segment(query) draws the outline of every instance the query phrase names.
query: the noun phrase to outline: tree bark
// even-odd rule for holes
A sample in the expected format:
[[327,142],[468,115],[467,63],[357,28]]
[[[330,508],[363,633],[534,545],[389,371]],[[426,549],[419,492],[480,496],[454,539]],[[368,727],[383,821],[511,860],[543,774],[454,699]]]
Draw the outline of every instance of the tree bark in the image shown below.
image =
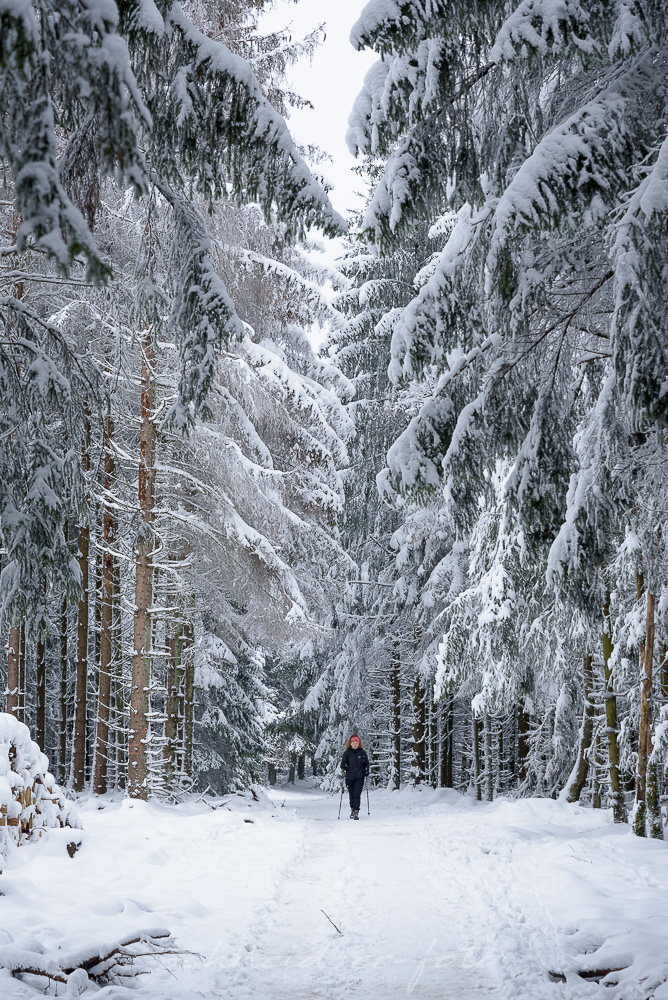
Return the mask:
[[60,723],[59,756],[60,778],[62,784],[67,783],[68,770],[67,749],[68,717],[67,694],[68,672],[68,610],[67,597],[64,595],[61,606],[60,639]]
[[584,708],[576,761],[568,782],[566,798],[568,802],[573,803],[579,801],[583,789],[586,783],[589,769],[589,755],[592,743],[594,724],[595,707],[592,701],[592,689],[593,681],[592,658],[590,654],[585,654],[583,664]]
[[453,699],[448,695],[442,704],[441,717],[441,729],[440,786],[452,788],[452,703]]
[[593,757],[593,780],[592,803],[593,809],[601,809],[601,787],[598,776],[599,750],[600,741],[598,734],[594,740]]
[[400,676],[400,657],[398,644],[395,640],[393,649],[390,676],[391,708],[391,749],[390,784],[393,789],[400,789],[401,765],[401,699]]
[[27,687],[27,644],[26,623],[25,618],[21,621],[20,628],[19,655],[19,678],[18,697],[19,701],[18,714],[19,720],[25,724],[26,720],[26,712],[25,708]]
[[7,682],[6,707],[6,712],[18,718],[19,698],[19,657],[20,635],[20,627],[16,625],[10,627],[8,636],[7,657],[7,671],[8,675]]
[[108,762],[110,751],[109,728],[111,693],[113,603],[115,564],[113,551],[116,540],[116,518],[109,500],[114,481],[115,466],[112,444],[114,436],[114,421],[108,414],[105,421],[104,442],[104,481],[102,574],[100,600],[100,657],[94,787],[96,794],[105,794],[108,789]]
[[153,593],[153,566],[154,536],[153,532],[156,436],[154,417],[155,405],[155,344],[152,329],[143,331],[142,342],[140,451],[138,496],[139,500],[139,518],[135,570],[135,602],[129,732],[128,791],[130,797],[144,799],[148,797],[147,731],[148,696],[151,668],[151,609]]
[[46,624],[42,616],[38,624],[36,666],[36,707],[35,730],[35,740],[42,751],[46,753]]
[[634,834],[645,837],[648,831],[653,838],[663,839],[663,830],[658,796],[656,766],[650,760],[652,752],[652,685],[655,625],[655,595],[648,586],[646,593],[646,620],[645,639],[642,649],[642,677],[636,789],[633,824]]
[[518,768],[518,775],[520,783],[524,782],[527,778],[527,765],[529,749],[529,737],[530,729],[529,720],[525,711],[524,705],[522,701],[518,707],[517,721],[518,733],[518,748],[517,752]]
[[[86,522],[79,525],[78,558],[82,591],[78,606],[77,639],[76,687],[73,744],[73,787],[75,791],[83,791],[85,782],[86,728],[87,700],[88,656],[89,602],[89,565],[90,525]],[[90,469],[89,439],[90,426],[87,419],[82,445],[82,471],[86,479]]]
[[167,657],[165,686],[166,690],[165,701],[165,748],[164,753],[167,781],[169,786],[173,778],[175,755],[176,721],[175,714],[177,701],[175,683],[176,653],[176,638],[173,628],[168,633],[167,642],[168,653]]
[[614,691],[612,673],[610,662],[613,650],[611,635],[610,612],[610,596],[608,592],[603,609],[603,631],[602,636],[605,684],[606,717],[608,744],[608,759],[610,786],[609,797],[613,811],[613,818],[615,823],[627,823],[627,810],[622,791],[619,764],[619,754],[616,695]]
[[484,720],[485,744],[485,765],[486,795],[487,801],[492,802],[494,798],[494,765],[492,749],[492,719],[489,715],[485,715]]
[[473,720],[474,752],[474,779],[476,794],[476,800],[482,801],[482,778],[481,755],[482,718],[474,715]]
[[416,673],[413,688],[413,756],[412,767],[414,784],[419,785],[424,781],[425,775],[425,693],[420,674]]

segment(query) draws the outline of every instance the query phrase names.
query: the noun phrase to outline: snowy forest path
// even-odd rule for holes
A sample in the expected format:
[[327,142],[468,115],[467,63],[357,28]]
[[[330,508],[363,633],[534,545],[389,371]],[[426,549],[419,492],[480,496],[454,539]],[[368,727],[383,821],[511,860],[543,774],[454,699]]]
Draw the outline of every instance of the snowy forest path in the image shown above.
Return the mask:
[[461,1000],[491,995],[492,981],[480,970],[481,949],[475,947],[474,924],[477,917],[465,903],[469,895],[456,862],[443,862],[441,842],[432,823],[416,821],[410,812],[383,809],[368,817],[365,797],[360,822],[351,822],[346,802],[337,821],[338,797],[314,793],[287,793],[286,805],[298,810],[304,847],[284,870],[271,900],[258,916],[239,968],[231,983],[234,997],[318,998],[338,1000],[351,996],[374,1000],[410,995]]
[[[668,853],[664,844],[633,837],[599,810],[588,810],[548,799],[481,803],[450,789],[407,788],[398,793],[372,789],[370,817],[364,799],[360,822],[350,821],[346,802],[337,821],[339,796],[323,793],[307,780],[292,786],[229,795],[221,799],[194,798],[176,807],[154,802],[89,798],[81,802],[80,848],[72,858],[66,848],[73,831],[58,830],[11,853],[0,881],[0,943],[60,959],[63,952],[90,951],[143,929],[166,927],[180,953],[150,967],[131,993],[138,1000],[389,1000],[407,996],[436,1000],[472,1000],[484,997],[515,1000],[645,1000],[646,965],[626,958],[668,927]],[[43,994],[44,980],[20,982],[0,967],[0,999],[23,1000]],[[617,989],[588,978],[588,972],[627,969]],[[111,1000],[131,995],[113,984],[103,994]],[[655,981],[668,984],[668,962]],[[668,954],[658,942],[655,954]],[[97,996],[96,985],[84,995]]]

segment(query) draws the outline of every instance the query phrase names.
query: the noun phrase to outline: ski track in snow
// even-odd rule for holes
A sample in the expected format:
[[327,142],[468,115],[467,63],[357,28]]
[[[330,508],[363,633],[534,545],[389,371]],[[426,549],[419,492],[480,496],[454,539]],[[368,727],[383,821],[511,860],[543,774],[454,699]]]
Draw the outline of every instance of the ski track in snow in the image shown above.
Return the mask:
[[[104,1000],[213,1000],[222,996],[240,1000],[387,1000],[412,996],[426,1000],[471,1000],[482,997],[536,1000],[644,1000],[644,996],[668,997],[661,982],[668,946],[668,852],[665,845],[639,840],[607,820],[605,814],[546,800],[481,804],[447,790],[372,791],[370,818],[364,796],[360,822],[350,822],[345,802],[337,822],[338,799],[305,784],[297,788],[277,788],[253,803],[248,796],[228,796],[215,811],[193,801],[180,807],[90,799],[83,804],[82,848],[71,861],[64,851],[70,831],[53,831],[40,842],[10,851],[0,883],[0,943],[30,950],[43,948],[51,956],[92,942],[111,941],[135,929],[165,926],[188,955],[160,960],[133,990],[89,987],[84,996]],[[618,967],[644,948],[643,966],[616,988],[581,979],[577,970]],[[0,969],[0,1000],[21,1000],[43,994],[45,980],[17,981]],[[653,969],[658,976],[651,991],[634,988]],[[567,980],[554,983],[547,973],[555,970]],[[341,929],[340,935],[321,910]]]

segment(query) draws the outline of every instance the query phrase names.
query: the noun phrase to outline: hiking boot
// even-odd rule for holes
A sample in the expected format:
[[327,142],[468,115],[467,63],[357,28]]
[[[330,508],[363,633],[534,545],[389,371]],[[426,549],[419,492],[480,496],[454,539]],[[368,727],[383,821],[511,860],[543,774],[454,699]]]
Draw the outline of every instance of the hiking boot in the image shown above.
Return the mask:
[[355,810],[351,810],[350,817],[351,819],[355,819],[356,817],[356,812]]
[[353,818],[354,820],[358,820],[359,818],[359,810],[353,810]]

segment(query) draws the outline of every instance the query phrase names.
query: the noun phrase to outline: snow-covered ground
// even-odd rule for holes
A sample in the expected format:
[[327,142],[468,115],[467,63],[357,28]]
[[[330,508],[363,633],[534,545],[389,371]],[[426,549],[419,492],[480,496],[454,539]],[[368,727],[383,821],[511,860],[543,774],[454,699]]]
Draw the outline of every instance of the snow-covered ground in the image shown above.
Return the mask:
[[[45,952],[44,958],[118,939],[139,929],[167,927],[188,955],[163,957],[132,991],[117,987],[58,986],[61,996],[84,994],[102,1000],[131,996],[164,1000],[227,997],[237,1000],[301,1000],[305,998],[379,1000],[408,995],[459,1000],[489,996],[560,1000],[591,997],[625,1000],[668,998],[668,916],[668,850],[663,843],[641,841],[608,822],[605,814],[545,799],[480,804],[449,791],[371,791],[371,815],[351,823],[345,805],[337,822],[338,799],[307,786],[260,793],[258,802],[244,796],[178,807],[90,798],[82,807],[82,846],[71,859],[66,851],[68,831],[53,831],[39,843],[10,850],[0,882],[0,945]],[[47,980],[16,981],[0,970],[0,999],[11,1000],[43,994]],[[624,969],[604,982],[587,981],[579,973]]]

